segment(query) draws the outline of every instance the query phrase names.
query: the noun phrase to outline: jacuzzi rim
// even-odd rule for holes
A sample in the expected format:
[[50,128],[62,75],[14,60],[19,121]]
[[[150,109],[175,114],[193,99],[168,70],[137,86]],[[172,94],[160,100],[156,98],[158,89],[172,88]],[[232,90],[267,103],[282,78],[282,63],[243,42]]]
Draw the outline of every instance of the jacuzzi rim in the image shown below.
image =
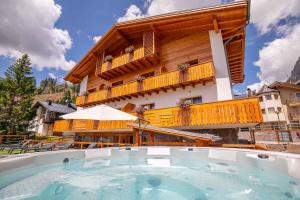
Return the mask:
[[140,146],[138,147],[131,147],[131,150],[126,150],[126,148],[127,147],[109,147],[105,148],[83,149],[78,149],[64,150],[54,151],[38,152],[22,154],[10,155],[6,156],[8,157],[2,158],[0,159],[0,165],[2,164],[1,163],[10,162],[15,160],[33,157],[37,157],[50,154],[59,154],[66,153],[67,156],[69,154],[67,153],[77,152],[81,152],[85,153],[87,151],[94,150],[99,149],[97,150],[106,149],[114,149],[125,150],[128,152],[135,149],[159,148],[181,149],[185,149],[190,153],[194,153],[198,151],[188,151],[189,148],[198,149],[202,149],[226,151],[233,151],[247,153],[256,155],[261,154],[266,154],[270,156],[278,156],[287,158],[298,159],[300,160],[300,154],[291,153],[283,152],[268,151],[260,150],[244,149],[232,148],[210,147],[196,147],[168,146]]

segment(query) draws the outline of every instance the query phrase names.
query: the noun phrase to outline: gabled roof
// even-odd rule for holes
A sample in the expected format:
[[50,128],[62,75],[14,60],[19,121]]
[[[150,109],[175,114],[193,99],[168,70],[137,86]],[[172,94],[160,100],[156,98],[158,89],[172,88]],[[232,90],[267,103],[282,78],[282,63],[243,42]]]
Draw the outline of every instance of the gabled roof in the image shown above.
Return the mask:
[[239,1],[233,3],[222,5],[198,9],[177,12],[154,16],[117,23],[111,27],[111,28],[88,52],[73,68],[64,78],[67,81],[77,83],[81,81],[83,77],[92,72],[95,68],[98,55],[106,49],[116,44],[121,42],[133,40],[140,36],[141,33],[151,30],[161,36],[169,35],[171,33],[194,31],[218,30],[222,30],[223,39],[227,46],[227,52],[231,77],[234,83],[239,83],[244,81],[244,59],[245,37],[245,27],[249,19],[249,7],[247,1]]
[[260,95],[259,94],[274,92],[280,92],[278,90],[270,88],[268,85],[264,84],[257,92],[256,94]]
[[64,114],[72,113],[72,112],[76,111],[76,105],[72,104],[70,106],[54,103],[52,102],[50,106],[49,102],[45,101],[37,101],[34,106],[35,107],[41,106],[45,108],[47,110],[51,112],[54,112]]

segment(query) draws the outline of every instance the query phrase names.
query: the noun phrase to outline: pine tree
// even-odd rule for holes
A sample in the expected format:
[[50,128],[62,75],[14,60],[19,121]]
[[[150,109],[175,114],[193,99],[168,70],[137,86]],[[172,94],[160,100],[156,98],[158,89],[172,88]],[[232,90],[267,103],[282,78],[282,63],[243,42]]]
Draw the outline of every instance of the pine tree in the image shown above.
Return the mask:
[[21,58],[17,59],[15,64],[9,67],[5,73],[5,77],[0,80],[0,128],[4,129],[7,133],[11,134],[15,134],[19,132],[25,133],[31,125],[31,121],[35,113],[35,111],[32,107],[33,96],[35,91],[35,79],[32,75],[29,56],[25,54]]
[[65,90],[63,97],[57,102],[64,105],[67,105],[69,103],[73,103],[73,99],[70,91],[68,89],[66,92]]

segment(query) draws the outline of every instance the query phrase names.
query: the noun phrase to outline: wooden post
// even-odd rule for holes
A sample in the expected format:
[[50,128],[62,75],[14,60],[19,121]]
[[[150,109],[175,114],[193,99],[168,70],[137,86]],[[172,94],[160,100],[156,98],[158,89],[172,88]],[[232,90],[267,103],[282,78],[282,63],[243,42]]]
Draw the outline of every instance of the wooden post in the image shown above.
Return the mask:
[[135,144],[136,146],[140,146],[140,142],[138,141],[140,141],[139,136],[139,130],[137,129],[135,129]]
[[275,130],[276,134],[276,138],[278,143],[280,142],[279,132]]
[[155,134],[151,132],[148,134],[150,134],[150,138],[152,143],[154,144],[155,142]]

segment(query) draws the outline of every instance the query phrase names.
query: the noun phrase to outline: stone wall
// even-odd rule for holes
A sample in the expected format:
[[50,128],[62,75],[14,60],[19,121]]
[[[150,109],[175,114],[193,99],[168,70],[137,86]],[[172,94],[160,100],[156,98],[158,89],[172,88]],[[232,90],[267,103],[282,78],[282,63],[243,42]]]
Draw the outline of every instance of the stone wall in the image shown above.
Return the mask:
[[212,129],[204,130],[192,131],[194,132],[203,133],[207,133],[212,134],[218,136],[222,138],[223,139],[219,141],[216,143],[226,144],[224,143],[230,144],[234,144],[238,143],[238,129],[236,128],[226,128],[222,129]]
[[[258,142],[264,142],[262,141],[271,142],[277,142],[277,137],[276,132],[271,132],[271,131],[269,132],[255,132],[255,140]],[[300,142],[300,130],[298,131],[291,131],[290,133],[292,140],[292,142]],[[248,132],[239,132],[238,135],[238,139],[241,140],[246,140],[251,141],[250,133]]]

